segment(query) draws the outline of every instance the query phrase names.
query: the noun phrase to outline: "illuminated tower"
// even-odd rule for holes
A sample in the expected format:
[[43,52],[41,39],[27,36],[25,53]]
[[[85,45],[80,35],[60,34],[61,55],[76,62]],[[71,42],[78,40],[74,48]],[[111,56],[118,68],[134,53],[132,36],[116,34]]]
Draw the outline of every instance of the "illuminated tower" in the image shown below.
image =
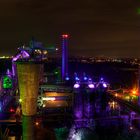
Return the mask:
[[39,81],[41,68],[41,64],[37,62],[30,61],[26,62],[28,61],[19,62],[21,61],[17,62],[16,61],[17,67],[18,80],[20,95],[20,97],[22,109],[22,120],[23,136],[22,134],[23,140],[33,140],[35,139],[34,128],[34,120],[33,120],[35,113],[36,115],[37,107],[37,101],[39,85]]
[[62,37],[62,79],[63,81],[68,73],[68,34],[63,34]]

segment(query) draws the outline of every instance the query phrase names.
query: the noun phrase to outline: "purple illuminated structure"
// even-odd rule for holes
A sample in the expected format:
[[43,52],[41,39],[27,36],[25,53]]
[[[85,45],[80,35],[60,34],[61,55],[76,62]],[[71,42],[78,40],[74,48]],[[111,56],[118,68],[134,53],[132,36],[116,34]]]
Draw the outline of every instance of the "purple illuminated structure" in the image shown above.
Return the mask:
[[16,65],[17,64],[13,63],[19,59],[24,58],[29,58],[30,56],[28,52],[24,50],[23,49],[20,53],[13,57],[12,62],[12,74],[14,78],[16,74],[15,69],[16,71]]
[[6,74],[7,76],[12,77],[12,74],[10,70],[8,69],[7,68]]
[[[82,119],[83,117],[83,94],[80,92],[74,92],[74,119]],[[78,83],[77,86],[79,86]]]
[[66,76],[67,73],[68,75],[68,35],[67,34],[63,34],[62,37],[62,80],[64,80]]
[[107,88],[107,84],[105,83],[103,83],[103,87],[106,88]]
[[75,87],[76,89],[80,87],[80,84],[79,83],[75,83],[74,85],[74,89]]
[[88,87],[92,89],[95,88],[94,84],[90,83],[92,84],[88,84]]

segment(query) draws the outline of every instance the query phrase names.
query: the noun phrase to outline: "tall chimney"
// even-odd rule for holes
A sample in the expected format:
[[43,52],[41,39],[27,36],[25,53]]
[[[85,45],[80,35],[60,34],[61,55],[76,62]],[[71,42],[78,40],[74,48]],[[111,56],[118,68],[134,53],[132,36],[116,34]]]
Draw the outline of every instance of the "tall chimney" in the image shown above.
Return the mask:
[[63,81],[68,73],[68,34],[63,34],[62,37],[62,79]]

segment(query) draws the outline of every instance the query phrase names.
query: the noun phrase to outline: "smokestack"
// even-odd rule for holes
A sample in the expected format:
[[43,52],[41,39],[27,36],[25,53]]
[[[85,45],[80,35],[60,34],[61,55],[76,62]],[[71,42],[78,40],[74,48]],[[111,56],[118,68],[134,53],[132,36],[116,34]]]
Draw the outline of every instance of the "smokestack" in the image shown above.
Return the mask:
[[68,36],[69,38],[68,34],[63,34],[62,37],[62,79],[63,81],[68,73]]

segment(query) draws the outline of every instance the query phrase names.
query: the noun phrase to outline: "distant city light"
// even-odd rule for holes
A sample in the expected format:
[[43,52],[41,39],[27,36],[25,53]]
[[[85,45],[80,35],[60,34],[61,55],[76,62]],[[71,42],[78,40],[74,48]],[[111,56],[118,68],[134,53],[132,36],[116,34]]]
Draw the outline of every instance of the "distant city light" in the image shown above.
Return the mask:
[[80,84],[76,83],[75,85],[74,83],[74,88],[79,88],[80,86]]
[[12,56],[0,56],[0,59],[8,59],[12,58]]

